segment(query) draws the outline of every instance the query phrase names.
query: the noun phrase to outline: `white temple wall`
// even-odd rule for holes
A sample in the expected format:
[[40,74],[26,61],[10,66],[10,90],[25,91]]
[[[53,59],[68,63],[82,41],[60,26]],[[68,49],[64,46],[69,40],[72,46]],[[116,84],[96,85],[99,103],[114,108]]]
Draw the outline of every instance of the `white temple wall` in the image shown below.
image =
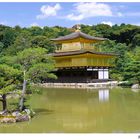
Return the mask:
[[108,69],[99,69],[98,72],[98,79],[109,79],[109,73]]

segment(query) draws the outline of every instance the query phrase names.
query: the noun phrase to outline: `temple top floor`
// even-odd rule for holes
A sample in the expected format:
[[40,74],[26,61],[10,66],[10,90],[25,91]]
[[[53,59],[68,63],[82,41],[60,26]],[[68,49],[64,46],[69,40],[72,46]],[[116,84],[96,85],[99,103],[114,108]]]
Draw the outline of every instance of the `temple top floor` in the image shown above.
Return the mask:
[[65,52],[70,51],[85,50],[99,51],[98,48],[95,48],[95,43],[100,42],[108,39],[104,38],[96,37],[94,37],[86,34],[80,31],[77,31],[75,32],[65,36],[56,38],[57,39],[52,39],[52,41],[54,41],[56,45],[56,52]]
[[108,40],[105,38],[91,36],[82,32],[79,30],[75,32],[65,36],[59,37],[55,39],[50,39],[53,41],[57,43],[73,42],[78,42],[76,41],[81,42],[94,42]]

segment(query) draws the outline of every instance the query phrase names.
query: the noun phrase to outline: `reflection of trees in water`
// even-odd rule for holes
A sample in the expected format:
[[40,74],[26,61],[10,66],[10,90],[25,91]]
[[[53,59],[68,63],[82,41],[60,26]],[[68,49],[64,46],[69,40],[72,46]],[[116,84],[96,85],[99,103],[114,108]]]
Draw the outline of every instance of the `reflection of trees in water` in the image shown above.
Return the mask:
[[54,110],[45,109],[41,108],[37,108],[33,110],[38,114],[50,114],[54,113]]

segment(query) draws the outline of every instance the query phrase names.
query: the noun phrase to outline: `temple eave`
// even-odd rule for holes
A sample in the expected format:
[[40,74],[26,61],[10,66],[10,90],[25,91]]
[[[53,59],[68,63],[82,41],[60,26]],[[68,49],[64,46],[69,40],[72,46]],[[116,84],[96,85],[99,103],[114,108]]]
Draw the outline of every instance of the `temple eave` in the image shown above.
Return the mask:
[[117,55],[113,53],[101,52],[97,52],[91,51],[87,50],[89,51],[83,50],[85,51],[73,51],[65,52],[61,52],[53,53],[52,56],[57,57],[67,56],[76,55],[87,54],[88,55],[89,54],[96,55],[100,56],[98,55],[107,56],[117,56]]

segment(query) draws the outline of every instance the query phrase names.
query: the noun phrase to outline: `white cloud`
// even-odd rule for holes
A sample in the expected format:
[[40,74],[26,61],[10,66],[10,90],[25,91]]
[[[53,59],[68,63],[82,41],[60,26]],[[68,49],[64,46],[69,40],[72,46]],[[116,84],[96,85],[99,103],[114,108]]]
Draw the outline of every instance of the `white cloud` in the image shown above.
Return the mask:
[[76,21],[81,20],[85,18],[82,14],[78,15],[74,15],[73,13],[68,15],[67,14],[67,19],[72,20],[78,20]]
[[70,14],[66,16],[67,19],[72,20],[82,20],[86,18],[92,17],[103,16],[113,16],[113,14],[111,10],[111,7],[109,5],[101,3],[97,3],[93,2],[92,3],[88,2],[90,3],[86,2],[88,3],[79,3],[76,5],[75,6],[75,12]]
[[103,21],[100,23],[105,24],[106,24],[110,26],[113,26],[113,23],[110,21]]
[[38,26],[40,25],[36,23],[33,23],[30,25],[31,27]]
[[42,19],[46,18],[50,16],[56,16],[58,11],[62,8],[61,7],[60,4],[57,4],[53,6],[47,5],[43,5],[40,10],[41,12],[41,14],[39,15],[37,15],[37,19]]

